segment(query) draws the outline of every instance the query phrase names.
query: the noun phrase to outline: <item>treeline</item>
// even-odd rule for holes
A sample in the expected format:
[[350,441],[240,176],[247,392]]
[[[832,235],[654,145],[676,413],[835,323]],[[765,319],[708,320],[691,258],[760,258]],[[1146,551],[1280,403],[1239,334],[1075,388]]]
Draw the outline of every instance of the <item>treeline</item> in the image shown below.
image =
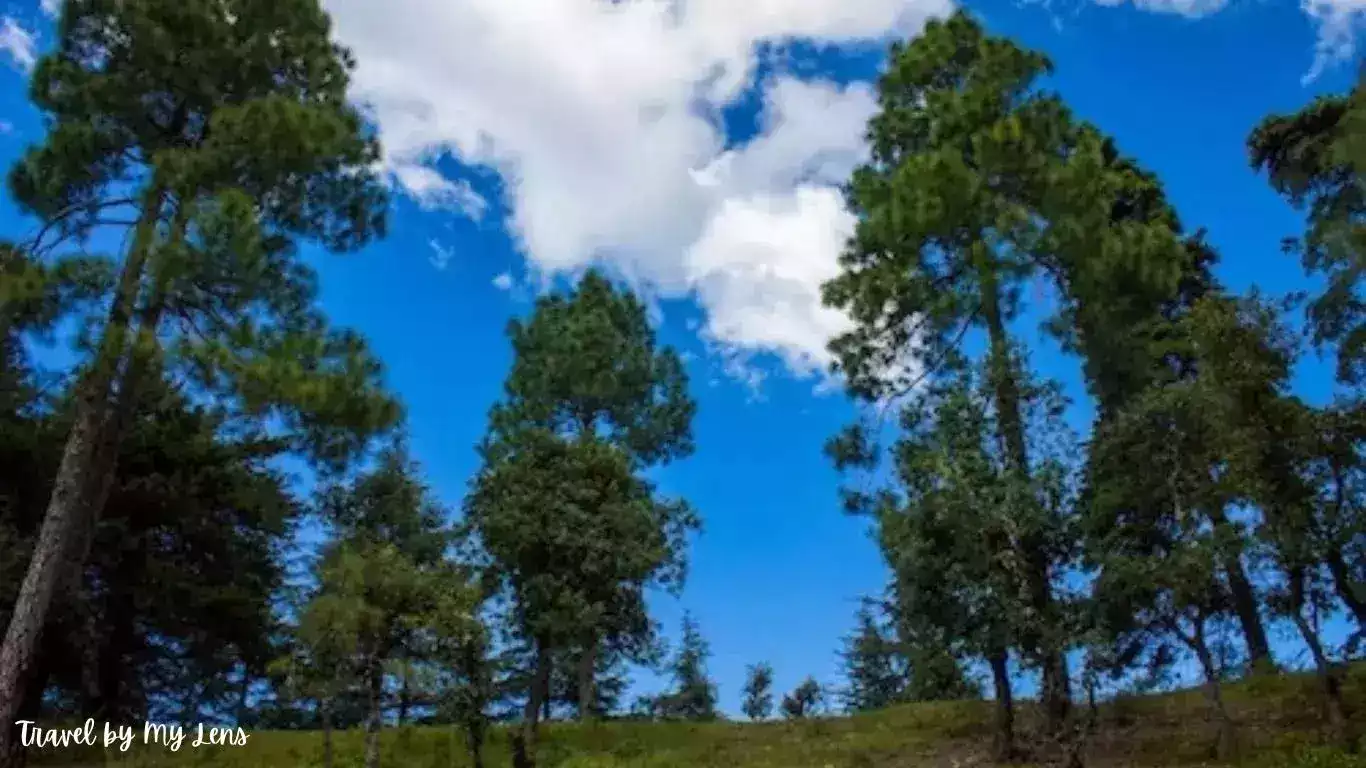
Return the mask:
[[[367,766],[381,763],[379,731],[387,724],[438,723],[458,728],[476,766],[492,722],[510,722],[517,765],[535,766],[540,723],[555,718],[718,719],[706,639],[690,616],[672,650],[647,610],[646,593],[681,589],[698,513],[655,487],[650,472],[692,454],[694,405],[680,354],[658,342],[639,298],[595,271],[507,327],[515,358],[478,448],[481,464],[457,510],[436,501],[406,447],[402,409],[360,336],[327,323],[301,244],[351,251],[384,234],[388,205],[374,132],[345,98],[351,63],[316,0],[71,0],[62,7],[56,47],[34,69],[30,95],[49,131],[9,172],[10,196],[40,227],[0,248],[0,524],[0,719],[219,720],[251,727],[321,729],[328,766],[334,729],[365,727]],[[1273,668],[1269,625],[1291,624],[1312,652],[1336,741],[1353,744],[1338,663],[1355,651],[1325,641],[1319,618],[1335,613],[1366,622],[1366,524],[1359,493],[1363,416],[1356,394],[1366,357],[1356,269],[1362,254],[1362,90],[1266,121],[1250,138],[1252,161],[1309,219],[1295,248],[1328,287],[1308,303],[1309,339],[1292,331],[1289,303],[1232,294],[1216,282],[1214,249],[1179,222],[1158,181],[1040,84],[1050,64],[957,13],[892,51],[869,132],[872,154],[847,187],[859,224],[824,298],[853,317],[856,329],[831,343],[850,394],[897,421],[858,423],[828,444],[837,466],[859,475],[843,494],[847,510],[871,517],[893,578],[886,596],[864,606],[843,651],[847,681],[831,691],[812,678],[778,695],[767,663],[750,667],[741,708],[752,719],[813,716],[833,702],[855,712],[909,701],[982,697],[976,664],[990,673],[999,756],[1079,761],[1087,730],[1073,702],[1137,671],[1155,679],[1185,653],[1201,666],[1226,753],[1236,734],[1220,699],[1220,683],[1245,668]],[[1099,419],[1087,440],[1067,429],[1059,385],[1032,372],[1018,320],[1031,309],[1048,312],[1047,329],[1082,362]],[[1343,399],[1322,408],[1291,392],[1290,369],[1311,344],[1336,351]],[[1016,733],[1013,664],[1040,672],[1044,738]],[[73,328],[80,363],[69,371],[45,371],[33,343]],[[630,669],[645,667],[673,677],[666,692],[627,702]],[[320,480],[306,496],[290,488],[281,460],[308,463]],[[293,542],[305,523],[325,531],[318,555],[299,564]],[[0,727],[0,766],[23,764],[14,729]],[[1230,665],[1220,641],[1230,627],[1242,638],[1243,665]],[[1029,285],[1050,285],[1057,302],[1028,308]]]

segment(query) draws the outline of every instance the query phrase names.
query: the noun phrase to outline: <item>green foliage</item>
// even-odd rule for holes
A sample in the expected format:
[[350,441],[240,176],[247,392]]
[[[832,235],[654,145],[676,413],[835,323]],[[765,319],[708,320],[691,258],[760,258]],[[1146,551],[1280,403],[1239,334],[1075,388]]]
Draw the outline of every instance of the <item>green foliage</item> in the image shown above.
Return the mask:
[[1337,344],[1339,378],[1358,385],[1366,371],[1366,306],[1361,295],[1360,274],[1366,254],[1366,229],[1361,221],[1366,212],[1366,146],[1360,137],[1366,124],[1366,81],[1361,81],[1349,95],[1322,96],[1295,114],[1268,116],[1249,136],[1248,146],[1252,167],[1267,172],[1271,186],[1308,214],[1308,229],[1303,237],[1286,242],[1287,251],[1298,253],[1307,272],[1324,276],[1326,285],[1309,306],[1309,317],[1317,342]]
[[[285,575],[280,549],[299,510],[281,474],[268,466],[280,448],[266,441],[225,439],[222,416],[191,404],[169,387],[144,389],[120,452],[119,469],[77,593],[54,612],[36,669],[52,698],[45,716],[86,713],[116,718],[233,716],[238,713],[240,686],[263,675],[278,627],[272,607]],[[8,470],[0,480],[0,534],[17,538],[0,556],[0,622],[6,621],[38,528],[71,415],[70,402],[40,403],[30,411],[0,415],[0,461]],[[156,599],[148,599],[148,584],[155,585]]]
[[355,335],[331,331],[313,303],[317,280],[294,255],[293,236],[315,238],[331,249],[355,249],[382,232],[388,199],[374,169],[379,147],[346,99],[350,55],[329,40],[330,22],[314,0],[270,4],[249,0],[187,4],[166,0],[72,0],[62,14],[56,46],[36,65],[29,96],[50,122],[45,142],[30,148],[9,174],[12,198],[45,225],[30,247],[42,257],[64,242],[116,225],[120,211],[137,232],[122,259],[114,311],[99,344],[97,360],[106,367],[130,353],[131,312],[139,305],[143,340],[168,339],[166,365],[213,394],[240,400],[244,416],[278,417],[300,435],[299,445],[332,467],[351,457],[365,438],[395,424],[399,408],[379,387],[379,366]]
[[665,719],[676,719],[705,722],[717,719],[716,703],[717,699],[716,686],[709,677],[706,668],[706,662],[710,655],[710,649],[696,622],[690,614],[685,614],[682,627],[683,631],[678,651],[671,666],[674,679],[674,691],[659,698],[657,705],[658,713]]
[[516,359],[505,383],[505,397],[491,411],[488,435],[479,448],[483,462],[465,501],[466,525],[490,559],[489,580],[510,597],[509,629],[529,655],[528,671],[518,678],[527,693],[522,742],[526,762],[532,762],[540,710],[553,706],[556,667],[571,658],[578,669],[574,684],[580,716],[590,715],[601,661],[617,658],[648,663],[656,651],[656,628],[647,611],[644,592],[651,587],[680,588],[685,572],[686,535],[698,527],[698,518],[685,501],[662,498],[640,472],[692,452],[691,419],[695,408],[679,356],[669,348],[658,348],[641,302],[591,271],[573,292],[540,298],[530,319],[508,325]]
[[820,708],[824,702],[824,691],[821,685],[813,678],[808,676],[790,693],[783,695],[780,706],[785,717],[794,720],[798,720],[818,714]]
[[745,683],[743,689],[742,711],[750,719],[756,721],[767,719],[772,713],[774,704],[773,693],[774,672],[772,666],[765,661],[747,667]]
[[847,683],[840,696],[846,709],[852,712],[881,709],[901,700],[906,693],[907,675],[896,642],[882,626],[869,601],[865,600],[861,605],[856,618],[857,625],[854,633],[847,637],[841,655]]
[[618,290],[600,273],[590,270],[571,294],[553,294],[539,299],[530,320],[510,322],[508,332],[516,358],[505,384],[505,399],[492,410],[488,450],[516,445],[522,430],[542,430],[567,439],[600,439],[625,453],[633,470],[669,462],[689,455],[693,450],[691,423],[697,405],[687,394],[687,379],[680,357],[671,347],[658,348],[643,305],[631,292]]
[[444,528],[443,511],[431,502],[401,441],[381,454],[375,468],[348,485],[327,489],[319,506],[337,533],[316,565],[317,587],[300,614],[293,653],[276,663],[286,694],[305,703],[313,700],[331,716],[340,699],[364,690],[369,699],[367,717],[372,731],[378,731],[390,678],[411,697],[412,683],[429,670],[448,686],[437,694],[467,727],[475,725],[483,714],[489,683],[485,678],[484,633],[474,612],[479,598],[466,567],[446,559],[451,534]]

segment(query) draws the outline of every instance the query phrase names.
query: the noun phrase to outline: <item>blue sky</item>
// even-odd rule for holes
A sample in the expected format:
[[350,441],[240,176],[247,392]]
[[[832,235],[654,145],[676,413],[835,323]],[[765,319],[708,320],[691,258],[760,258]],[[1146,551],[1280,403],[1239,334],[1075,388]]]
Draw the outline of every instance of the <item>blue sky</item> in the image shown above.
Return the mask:
[[[657,598],[653,611],[673,635],[685,607],[696,616],[715,653],[710,663],[726,710],[736,711],[745,664],[768,660],[784,690],[808,674],[836,682],[836,651],[862,595],[879,592],[887,576],[863,524],[839,514],[836,476],[821,455],[821,443],[854,415],[840,394],[822,392],[823,341],[841,321],[812,303],[849,223],[832,189],[861,155],[860,135],[872,101],[867,86],[889,35],[912,34],[924,16],[949,7],[929,0],[797,0],[739,5],[693,0],[670,25],[636,2],[614,9],[592,3],[392,1],[332,0],[340,37],[358,53],[357,96],[372,106],[399,190],[388,239],[347,257],[312,255],[323,275],[323,303],[337,323],[360,328],[386,363],[388,381],[407,403],[413,447],[436,493],[455,508],[476,465],[475,447],[510,361],[504,325],[529,309],[534,293],[596,262],[633,281],[655,301],[662,339],[686,351],[698,408],[696,455],[660,473],[666,491],[687,497],[704,516],[705,530],[692,546],[690,579],[682,599]],[[1047,83],[1161,177],[1188,228],[1205,227],[1224,258],[1218,274],[1233,289],[1259,286],[1274,294],[1313,286],[1278,245],[1302,223],[1247,167],[1243,141],[1260,117],[1350,85],[1355,65],[1316,52],[1342,53],[1359,20],[1349,0],[1300,4],[1259,0],[1145,2],[1142,8],[1054,0],[1046,3],[968,3],[991,30],[1049,54],[1058,71]],[[0,160],[7,164],[42,131],[23,94],[26,45],[40,52],[52,29],[39,4],[8,0],[0,40],[13,66],[0,71]],[[1079,427],[1090,417],[1075,361],[1035,338],[1036,367],[1068,384]],[[1327,364],[1310,360],[1296,378],[1301,394],[1320,402],[1333,391]],[[0,223],[11,235],[33,226],[0,205]],[[1021,322],[1020,333],[1036,337],[1036,315]],[[1326,66],[1311,83],[1302,81],[1318,59]]]

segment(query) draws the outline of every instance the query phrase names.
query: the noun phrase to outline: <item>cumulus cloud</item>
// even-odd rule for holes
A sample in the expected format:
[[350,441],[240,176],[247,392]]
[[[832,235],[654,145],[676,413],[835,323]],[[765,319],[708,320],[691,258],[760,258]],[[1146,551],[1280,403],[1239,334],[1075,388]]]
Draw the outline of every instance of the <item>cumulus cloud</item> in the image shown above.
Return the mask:
[[819,306],[819,284],[836,272],[835,259],[852,223],[834,188],[864,154],[864,123],[875,107],[871,89],[802,81],[781,73],[761,84],[765,106],[760,135],[742,146],[729,147],[718,112],[753,86],[760,44],[807,38],[823,44],[857,43],[915,34],[929,16],[950,12],[951,0],[625,0],[389,0],[326,0],[340,38],[358,54],[355,95],[369,106],[381,130],[389,164],[406,188],[425,190],[432,159],[448,154],[463,164],[488,167],[501,175],[509,214],[507,225],[535,275],[571,274],[599,262],[660,297],[696,297],[705,314],[700,332],[735,357],[772,352],[797,374],[810,374],[829,363],[825,344],[848,320]]
[[40,5],[41,12],[46,16],[50,18],[56,18],[59,14],[62,0],[41,0]]
[[0,48],[10,59],[13,65],[21,71],[26,73],[31,71],[36,62],[36,39],[33,33],[21,26],[19,22],[12,17],[6,16],[0,22]]

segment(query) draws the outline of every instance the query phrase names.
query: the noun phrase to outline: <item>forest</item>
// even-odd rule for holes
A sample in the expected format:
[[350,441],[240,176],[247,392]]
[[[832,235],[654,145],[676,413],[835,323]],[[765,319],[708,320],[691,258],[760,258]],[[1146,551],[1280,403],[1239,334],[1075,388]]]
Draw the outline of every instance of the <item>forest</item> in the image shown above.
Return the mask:
[[[1270,726],[1243,715],[1260,698],[1307,720],[1309,734],[1269,765],[1333,768],[1366,764],[1366,452],[1366,83],[1251,127],[1247,162],[1303,216],[1303,230],[1283,247],[1321,287],[1312,293],[1231,292],[1214,275],[1222,255],[1167,201],[1161,181],[1044,86],[1053,64],[958,11],[890,48],[867,131],[870,154],[844,188],[857,225],[822,300],[852,317],[854,329],[831,340],[836,373],[863,415],[824,446],[845,481],[830,512],[871,527],[889,575],[885,593],[867,596],[841,653],[846,680],[775,692],[772,664],[754,658],[743,693],[743,726],[719,712],[704,628],[689,616],[671,648],[647,598],[681,589],[701,511],[661,491],[651,473],[694,453],[695,394],[679,352],[658,340],[645,299],[606,271],[588,270],[572,288],[547,292],[505,330],[513,356],[460,506],[439,504],[407,442],[405,409],[364,338],[325,316],[304,246],[349,253],[385,236],[391,202],[379,137],[347,93],[353,62],[317,0],[66,0],[54,44],[32,71],[29,94],[47,129],[8,172],[8,194],[33,225],[0,244],[0,766],[52,761],[23,745],[18,723],[209,723],[243,729],[254,743],[302,744],[278,765],[621,766],[631,765],[928,766],[878,741],[865,750],[813,757],[866,723],[881,740],[953,732],[978,764],[1177,765],[1103,750],[1120,704],[1170,693],[1182,667],[1198,678],[1197,702],[1182,711],[1202,766],[1266,757]],[[1061,384],[1037,373],[1015,319],[1042,308],[1048,333],[1080,361],[1097,419],[1089,435],[1068,426]],[[805,745],[782,756],[650,758],[651,743],[702,742],[722,735]],[[1320,352],[1336,362],[1337,398],[1320,407],[1291,387],[1295,365]],[[614,759],[565,754],[566,728],[596,744],[629,737],[634,754]],[[1287,631],[1308,651],[1308,667],[1272,654],[1272,634]],[[298,533],[311,525],[325,536],[300,585]],[[631,672],[658,671],[672,686],[632,699]],[[419,761],[408,740],[449,733],[439,760]],[[71,365],[54,365],[35,350],[69,336]],[[317,480],[303,492],[289,483],[286,466],[306,466]],[[1038,696],[1021,696],[1018,669],[1038,678]],[[1162,715],[1134,703],[1129,722]]]

